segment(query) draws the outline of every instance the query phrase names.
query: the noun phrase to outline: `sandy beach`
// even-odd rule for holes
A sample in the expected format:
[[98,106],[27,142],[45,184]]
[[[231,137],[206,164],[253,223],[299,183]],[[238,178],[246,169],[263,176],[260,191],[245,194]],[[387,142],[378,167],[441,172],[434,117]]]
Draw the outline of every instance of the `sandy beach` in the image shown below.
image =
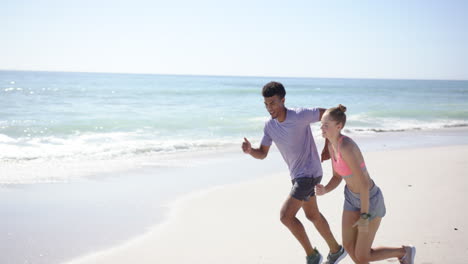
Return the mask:
[[[304,263],[304,254],[301,247],[279,220],[280,207],[290,188],[289,173],[285,170],[248,182],[218,187],[187,195],[173,203],[170,215],[164,223],[154,227],[147,233],[113,248],[73,260],[68,264],[115,263],[214,263]],[[387,214],[383,220],[375,241],[373,245],[399,246],[403,244],[414,244],[417,248],[416,263],[465,263],[468,250],[467,221],[465,190],[468,186],[467,174],[468,166],[468,145],[451,146],[381,151],[364,153],[367,165],[372,178],[382,189],[386,202]],[[341,235],[341,218],[344,182],[335,191],[319,198],[319,205],[322,212],[328,220],[334,234],[340,241]],[[325,255],[328,251],[325,242],[300,212],[299,217],[305,225],[313,244]],[[327,182],[332,173],[328,161],[324,166],[324,182]],[[353,263],[348,256],[342,263]],[[277,162],[283,162],[276,156]]]

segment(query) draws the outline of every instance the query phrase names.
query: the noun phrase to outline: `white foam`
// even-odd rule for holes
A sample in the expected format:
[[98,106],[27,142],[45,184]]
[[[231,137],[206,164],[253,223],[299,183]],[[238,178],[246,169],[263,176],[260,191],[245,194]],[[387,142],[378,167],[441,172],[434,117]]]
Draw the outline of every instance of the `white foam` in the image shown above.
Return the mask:
[[434,119],[429,121],[427,120],[387,117],[371,117],[365,114],[350,115],[347,119],[346,129],[353,132],[362,133],[367,133],[399,131],[424,130],[431,129],[439,129],[449,127],[464,126],[468,126],[468,121],[464,120],[442,119]]
[[255,117],[249,118],[247,120],[250,122],[259,122],[263,123],[267,121],[270,118],[267,116],[263,116],[259,117]]
[[149,134],[143,134],[136,132],[124,133],[126,132],[115,132],[113,133],[91,133],[81,134],[65,137],[56,137],[50,136],[13,138],[0,134],[0,145],[3,151],[0,154],[0,160],[20,160],[43,159],[103,159],[144,155],[154,153],[163,153],[217,149],[221,148],[232,143],[233,139],[225,138],[227,139],[181,139],[154,137]]
[[32,138],[26,137],[16,139],[0,133],[0,169],[2,173],[0,177],[0,184],[16,184],[65,181],[81,177],[85,177],[118,171],[148,166],[165,167],[178,167],[197,166],[188,159],[182,162],[179,153],[187,153],[191,155],[205,151],[220,150],[232,145],[232,141],[228,139],[199,139],[193,140],[153,138],[148,135],[143,136],[138,133],[93,133],[77,135],[62,138],[49,136]]
[[13,138],[9,137],[6,135],[0,134],[0,143],[12,143],[16,141]]

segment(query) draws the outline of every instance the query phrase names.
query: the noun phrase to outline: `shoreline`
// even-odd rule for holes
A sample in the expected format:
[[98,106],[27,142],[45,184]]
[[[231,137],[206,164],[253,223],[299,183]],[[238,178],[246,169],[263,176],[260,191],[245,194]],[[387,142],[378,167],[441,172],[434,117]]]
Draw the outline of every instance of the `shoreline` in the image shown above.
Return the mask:
[[[165,153],[128,157],[120,157],[115,159],[91,160],[37,160],[25,162],[3,162],[0,168],[4,171],[0,177],[0,188],[9,186],[38,184],[61,183],[72,183],[76,181],[105,177],[113,177],[107,175],[145,173],[152,170],[171,169],[178,169],[182,167],[196,167],[205,165],[215,159],[219,159],[226,155],[231,157],[240,154],[239,147],[243,140],[239,138],[238,144],[231,143],[221,148]],[[447,145],[468,144],[468,127],[454,127],[450,128],[415,130],[389,132],[343,133],[354,139],[364,152],[370,151],[414,148]],[[319,151],[322,149],[324,140],[315,130],[319,126],[313,125],[316,144]],[[260,137],[250,139],[254,147],[259,144]],[[273,144],[272,151],[277,151]]]
[[[221,186],[189,194],[178,199],[171,206],[170,216],[160,225],[154,226],[149,232],[113,248],[91,254],[65,263],[70,264],[114,263],[178,263],[190,261],[197,263],[219,263],[220,258],[230,263],[290,263],[303,261],[303,252],[299,245],[279,221],[278,213],[282,202],[288,192],[288,181],[283,172],[245,182]],[[463,253],[457,256],[448,253],[455,249],[468,253],[468,241],[465,234],[468,227],[464,221],[468,213],[455,210],[467,202],[462,192],[468,183],[461,173],[468,167],[463,157],[468,154],[468,145],[371,152],[367,154],[367,162],[374,179],[383,190],[387,206],[387,213],[380,228],[374,245],[398,246],[407,243],[415,244],[418,249],[416,263],[464,263]],[[337,190],[320,198],[319,205],[339,242],[341,233],[340,229],[343,183]],[[326,252],[326,246],[313,227],[300,212],[299,217],[305,225],[313,244],[317,246],[322,253]],[[463,184],[439,187],[440,180],[438,175],[448,169],[456,176],[456,180],[464,179]],[[438,209],[432,205],[440,199],[451,202],[443,207],[451,212],[450,222],[438,221]],[[392,158],[401,164],[394,174],[388,171],[387,161]],[[435,220],[431,227],[432,232],[428,233],[423,223],[431,219]],[[330,176],[330,166],[326,163],[324,170],[326,183]],[[269,186],[261,196],[257,196],[258,186]],[[428,190],[438,189],[443,192],[436,197]],[[417,173],[421,168],[432,169],[430,173]],[[414,156],[417,161],[412,165],[408,158]],[[353,263],[348,256],[343,263]],[[438,165],[435,161],[441,161],[443,165]],[[386,260],[375,263],[387,263]],[[229,197],[241,197],[235,199]]]

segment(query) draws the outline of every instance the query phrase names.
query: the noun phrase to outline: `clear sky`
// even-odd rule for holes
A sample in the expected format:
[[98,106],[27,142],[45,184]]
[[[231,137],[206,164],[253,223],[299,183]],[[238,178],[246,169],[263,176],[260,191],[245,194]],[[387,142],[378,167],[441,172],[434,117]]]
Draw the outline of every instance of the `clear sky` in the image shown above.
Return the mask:
[[244,0],[227,1],[217,0],[133,0],[129,1],[109,0],[81,0],[77,1],[61,0],[0,0],[0,69],[67,71],[180,74],[315,77],[384,78],[419,79],[468,79],[468,1],[445,0],[368,0],[318,1],[310,0],[266,1]]

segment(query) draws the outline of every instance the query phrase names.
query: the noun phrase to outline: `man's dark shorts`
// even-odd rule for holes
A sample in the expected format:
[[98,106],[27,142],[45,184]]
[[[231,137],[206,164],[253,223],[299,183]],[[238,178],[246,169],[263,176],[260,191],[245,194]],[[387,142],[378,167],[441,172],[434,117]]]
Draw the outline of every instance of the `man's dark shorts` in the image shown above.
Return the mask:
[[291,190],[290,195],[295,198],[302,201],[309,201],[309,200],[311,196],[315,196],[315,186],[321,182],[322,176],[318,177],[305,177],[297,178],[292,180],[292,185],[293,185]]

